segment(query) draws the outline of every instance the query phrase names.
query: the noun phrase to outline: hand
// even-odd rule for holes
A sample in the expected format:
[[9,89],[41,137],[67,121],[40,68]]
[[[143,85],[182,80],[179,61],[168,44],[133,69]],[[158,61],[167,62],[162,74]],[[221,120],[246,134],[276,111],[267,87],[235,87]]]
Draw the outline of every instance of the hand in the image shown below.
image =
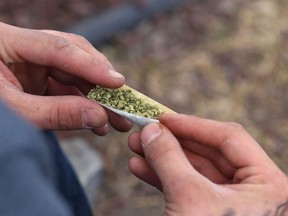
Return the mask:
[[166,204],[165,206],[164,215],[190,215],[243,215],[247,216],[270,215],[288,215],[288,179],[266,154],[255,140],[240,126],[234,123],[225,123],[183,115],[173,115],[163,114],[160,118],[161,124],[151,124],[145,127],[142,132],[133,133],[129,138],[128,143],[132,150],[141,156],[132,157],[129,166],[131,171],[139,178],[163,191]]
[[101,106],[85,97],[89,90],[97,84],[107,87],[114,88],[122,86],[125,82],[124,76],[116,72],[108,60],[99,52],[85,39],[77,35],[54,31],[45,31],[24,29],[0,23],[0,98],[11,106],[16,111],[31,122],[44,129],[52,129],[61,130],[89,128],[99,135],[103,135],[107,133],[108,129],[107,123],[108,117],[111,124],[118,130],[125,131],[130,129],[132,125],[130,122],[111,113],[107,113]]

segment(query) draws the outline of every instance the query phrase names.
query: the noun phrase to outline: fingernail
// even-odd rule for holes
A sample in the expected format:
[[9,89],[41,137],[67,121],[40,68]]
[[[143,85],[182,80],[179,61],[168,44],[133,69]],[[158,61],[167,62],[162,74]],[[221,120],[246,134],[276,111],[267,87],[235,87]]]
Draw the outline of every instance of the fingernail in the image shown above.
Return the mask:
[[124,79],[124,76],[120,73],[110,69],[109,72],[110,76],[111,76],[116,79]]
[[141,136],[142,146],[144,147],[151,143],[154,140],[160,135],[162,130],[161,129],[159,125],[160,124],[154,123],[152,124],[150,124],[143,129]]
[[103,125],[105,126],[94,128],[92,128],[92,131],[99,136],[104,136],[108,133],[110,128],[109,128],[108,124]]
[[106,123],[103,127],[103,131],[105,131],[105,134],[108,133],[108,132],[110,129],[109,125]]
[[82,110],[82,119],[84,128],[93,128],[102,126],[103,122],[101,119],[101,116],[99,111],[98,110],[90,109],[86,109]]

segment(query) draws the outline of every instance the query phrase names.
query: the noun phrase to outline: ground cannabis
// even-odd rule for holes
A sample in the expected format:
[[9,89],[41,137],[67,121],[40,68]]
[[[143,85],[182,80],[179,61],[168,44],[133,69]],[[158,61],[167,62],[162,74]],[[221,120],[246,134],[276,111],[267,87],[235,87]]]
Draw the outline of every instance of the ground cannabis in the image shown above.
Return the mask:
[[96,101],[100,103],[116,109],[124,111],[129,113],[138,115],[143,116],[148,118],[157,119],[161,112],[160,111],[158,107],[147,103],[142,99],[137,97],[133,94],[131,90],[115,89],[111,89],[98,86],[97,86],[91,90],[88,94],[88,98],[89,98]]

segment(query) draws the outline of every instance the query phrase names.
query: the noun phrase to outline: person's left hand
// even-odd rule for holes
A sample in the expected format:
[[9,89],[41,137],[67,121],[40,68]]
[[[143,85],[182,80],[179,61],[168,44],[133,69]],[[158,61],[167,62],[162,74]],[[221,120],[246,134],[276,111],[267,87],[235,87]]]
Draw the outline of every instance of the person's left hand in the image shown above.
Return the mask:
[[112,113],[106,112],[103,107],[84,97],[95,84],[111,88],[116,88],[122,86],[125,82],[124,76],[115,71],[113,67],[104,55],[97,51],[87,40],[80,36],[62,32],[33,30],[20,28],[1,23],[0,24],[0,99],[7,103],[13,109],[31,122],[43,129],[48,129],[63,130],[88,128],[97,134],[102,135],[107,134],[109,127],[107,126],[108,118],[112,126],[121,131],[127,131],[132,127],[132,123]]

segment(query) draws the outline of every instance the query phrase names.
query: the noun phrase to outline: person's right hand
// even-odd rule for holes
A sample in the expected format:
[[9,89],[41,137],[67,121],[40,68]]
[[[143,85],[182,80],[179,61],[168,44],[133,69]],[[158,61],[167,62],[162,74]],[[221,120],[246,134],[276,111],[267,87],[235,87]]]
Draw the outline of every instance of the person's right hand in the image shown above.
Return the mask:
[[128,143],[131,149],[139,155],[130,160],[130,170],[138,177],[144,181],[160,189],[164,193],[165,205],[164,215],[169,216],[213,215],[237,216],[284,216],[288,215],[288,180],[284,173],[276,166],[259,145],[242,127],[234,123],[226,123],[183,115],[173,115],[163,114],[160,118],[161,124],[151,124],[145,127],[142,132],[133,133],[129,138]]

